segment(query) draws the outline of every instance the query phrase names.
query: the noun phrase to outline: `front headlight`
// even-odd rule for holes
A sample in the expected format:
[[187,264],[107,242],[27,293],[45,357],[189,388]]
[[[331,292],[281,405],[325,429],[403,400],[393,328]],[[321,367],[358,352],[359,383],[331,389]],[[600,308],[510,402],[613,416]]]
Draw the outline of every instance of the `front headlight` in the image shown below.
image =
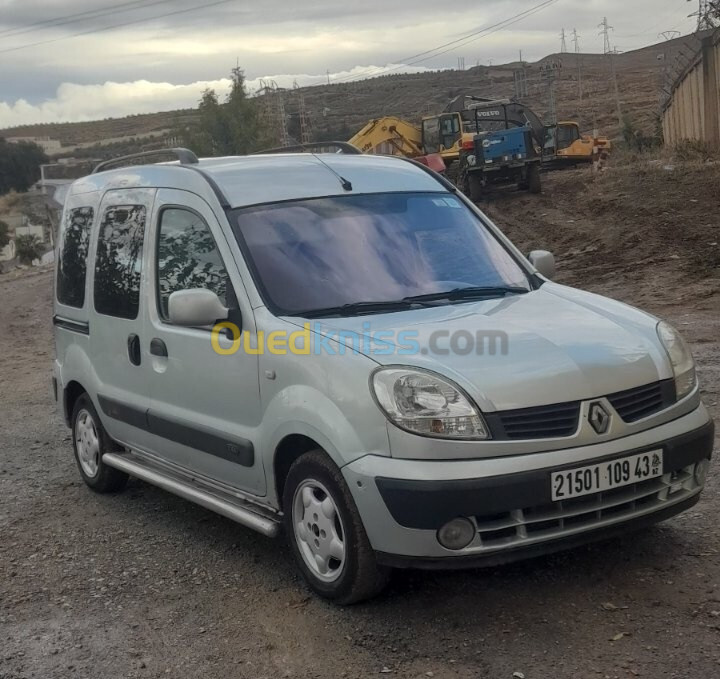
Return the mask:
[[657,334],[667,353],[673,369],[677,396],[678,400],[690,393],[696,387],[697,382],[694,359],[686,343],[678,331],[668,323],[662,321],[657,324]]
[[375,372],[372,378],[372,388],[378,403],[389,419],[402,429],[422,435],[443,438],[474,440],[489,439],[489,432],[482,417],[477,409],[459,387],[442,377],[433,373],[411,368],[384,368]]

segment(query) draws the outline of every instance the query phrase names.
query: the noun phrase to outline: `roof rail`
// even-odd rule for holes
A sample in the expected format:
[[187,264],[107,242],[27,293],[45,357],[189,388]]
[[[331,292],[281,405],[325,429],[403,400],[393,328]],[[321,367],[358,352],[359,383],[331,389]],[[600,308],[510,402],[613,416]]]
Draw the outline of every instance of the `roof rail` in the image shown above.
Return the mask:
[[122,166],[123,164],[127,166],[147,164],[149,163],[135,163],[131,161],[162,155],[172,155],[183,165],[194,165],[199,163],[199,160],[195,153],[185,148],[170,148],[168,149],[161,149],[122,156],[102,162],[93,169],[92,174],[104,171],[114,166]]
[[352,155],[361,154],[361,152],[358,148],[347,142],[339,141],[326,141],[324,142],[313,142],[283,147],[278,147],[257,152],[251,155],[266,154],[273,154],[307,152],[332,153],[339,153]]

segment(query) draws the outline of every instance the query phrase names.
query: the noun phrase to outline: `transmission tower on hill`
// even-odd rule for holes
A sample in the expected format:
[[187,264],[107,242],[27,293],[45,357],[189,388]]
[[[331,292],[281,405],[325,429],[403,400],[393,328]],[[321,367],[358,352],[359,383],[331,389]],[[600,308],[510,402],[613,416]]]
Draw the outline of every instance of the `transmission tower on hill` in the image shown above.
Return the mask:
[[258,94],[263,96],[263,116],[268,126],[280,141],[279,146],[290,146],[290,141],[287,128],[287,121],[283,93],[274,80],[260,80],[260,87]]
[[604,38],[604,46],[603,50],[604,54],[610,54],[612,50],[610,43],[610,31],[614,30],[614,28],[608,24],[607,16],[603,20],[599,26],[602,29],[600,33]]
[[604,54],[607,55],[610,65],[611,75],[616,102],[618,121],[622,126],[623,117],[618,83],[615,62],[617,51],[612,49],[610,43],[610,32],[614,28],[608,24],[607,16],[603,20],[599,26],[601,30],[599,34],[603,36],[604,40]]
[[301,143],[306,144],[311,142],[311,130],[310,119],[307,108],[304,95],[302,91],[299,87],[296,80],[293,87],[298,98],[298,113],[300,128]]
[[561,38],[561,50],[560,48],[561,53],[567,53],[568,49],[567,50],[566,35],[565,28],[563,28],[562,27],[560,36]]
[[692,17],[697,17],[697,31],[712,30],[717,28],[717,18],[720,13],[720,7],[716,0],[698,0],[699,4],[698,11],[690,15]]
[[579,36],[576,29],[573,28],[572,36],[572,40],[574,44],[574,50],[576,57],[578,72],[578,96],[581,101],[583,96],[582,81],[582,63],[580,53]]

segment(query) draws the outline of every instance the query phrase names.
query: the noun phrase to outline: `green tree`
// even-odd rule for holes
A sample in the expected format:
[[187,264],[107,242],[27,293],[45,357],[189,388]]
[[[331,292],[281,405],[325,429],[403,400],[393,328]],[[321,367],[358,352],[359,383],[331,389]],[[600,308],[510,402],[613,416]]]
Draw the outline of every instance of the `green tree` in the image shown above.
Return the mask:
[[12,190],[23,192],[27,191],[40,177],[40,165],[48,162],[48,158],[40,147],[31,143],[10,143],[0,137],[0,195],[7,193]]
[[184,144],[200,155],[205,156],[244,155],[271,145],[267,129],[262,120],[255,101],[248,97],[245,85],[245,78],[242,70],[238,68],[232,70],[232,85],[224,103],[220,103],[217,93],[213,90],[209,89],[204,92],[199,103],[197,121],[177,131],[176,134]]
[[4,249],[10,242],[9,227],[6,222],[0,221],[0,251]]
[[15,243],[17,256],[21,263],[30,265],[35,260],[40,258],[43,253],[43,249],[42,244],[38,237],[34,235],[24,235],[16,237]]

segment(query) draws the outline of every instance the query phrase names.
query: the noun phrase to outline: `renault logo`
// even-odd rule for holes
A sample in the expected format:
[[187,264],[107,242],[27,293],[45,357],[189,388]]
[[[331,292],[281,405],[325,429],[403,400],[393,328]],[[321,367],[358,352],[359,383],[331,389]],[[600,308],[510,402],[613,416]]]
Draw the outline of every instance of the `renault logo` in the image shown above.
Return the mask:
[[590,406],[588,419],[592,427],[598,435],[606,434],[609,428],[611,419],[610,415],[600,402],[593,402]]

